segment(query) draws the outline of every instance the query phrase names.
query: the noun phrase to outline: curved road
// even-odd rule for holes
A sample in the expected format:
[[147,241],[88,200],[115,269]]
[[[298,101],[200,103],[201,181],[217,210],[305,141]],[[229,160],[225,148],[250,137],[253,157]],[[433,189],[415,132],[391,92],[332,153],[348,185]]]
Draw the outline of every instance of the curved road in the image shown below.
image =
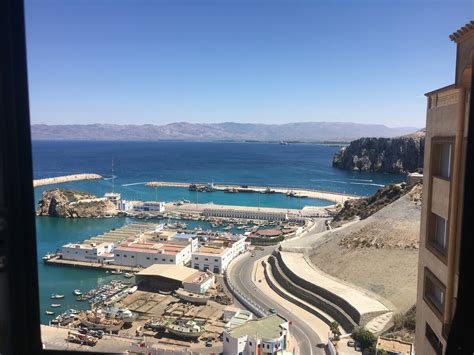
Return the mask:
[[261,307],[266,310],[273,308],[281,315],[287,319],[293,321],[291,332],[298,342],[301,355],[325,354],[324,350],[315,346],[321,342],[319,335],[306,323],[297,317],[292,313],[288,311],[277,302],[265,294],[252,283],[252,272],[255,261],[271,253],[277,247],[273,246],[265,247],[263,251],[255,251],[255,257],[251,257],[249,253],[234,262],[228,275],[232,283],[239,291]]

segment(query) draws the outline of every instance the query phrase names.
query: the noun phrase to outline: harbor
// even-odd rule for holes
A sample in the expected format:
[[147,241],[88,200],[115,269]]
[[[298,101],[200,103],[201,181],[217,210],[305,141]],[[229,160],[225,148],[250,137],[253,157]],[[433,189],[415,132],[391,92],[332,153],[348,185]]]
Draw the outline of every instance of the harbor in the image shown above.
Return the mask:
[[33,180],[33,187],[37,187],[41,186],[52,185],[61,183],[78,181],[85,180],[95,180],[102,179],[102,176],[97,174],[74,174],[76,175],[71,175],[52,177],[51,178],[37,179]]
[[151,187],[173,187],[193,189],[193,191],[206,192],[221,191],[231,193],[276,193],[286,195],[290,197],[307,198],[319,199],[329,201],[335,203],[343,203],[347,200],[361,197],[356,195],[343,193],[325,191],[303,188],[275,186],[266,186],[246,185],[232,184],[198,183],[169,182],[159,181],[153,181],[145,183],[145,185]]

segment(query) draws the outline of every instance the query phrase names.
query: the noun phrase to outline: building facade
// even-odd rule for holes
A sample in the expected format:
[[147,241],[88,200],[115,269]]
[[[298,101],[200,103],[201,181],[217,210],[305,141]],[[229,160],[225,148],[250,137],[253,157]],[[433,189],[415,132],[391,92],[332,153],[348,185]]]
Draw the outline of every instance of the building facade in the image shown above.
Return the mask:
[[107,262],[112,256],[111,252],[113,248],[113,243],[68,243],[70,244],[63,245],[60,249],[60,253],[62,254],[62,258],[66,260],[80,261],[83,262]]
[[198,270],[204,271],[208,270],[215,273],[224,273],[233,257],[233,249],[226,247],[220,247],[220,248],[208,246],[204,246],[197,250],[196,252],[192,253],[191,260],[191,267]]
[[471,83],[472,60],[474,53],[474,21],[449,36],[457,45],[455,84],[427,93],[427,112],[423,186],[423,198],[420,233],[420,242],[418,278],[415,351],[419,354],[444,354],[446,350],[446,342],[456,306],[459,264],[460,237],[462,220],[464,175],[466,156],[467,131]]
[[275,314],[264,318],[250,320],[239,326],[224,330],[223,337],[223,355],[242,355],[271,354],[292,354],[291,349],[289,349],[290,325],[288,321],[279,315]]

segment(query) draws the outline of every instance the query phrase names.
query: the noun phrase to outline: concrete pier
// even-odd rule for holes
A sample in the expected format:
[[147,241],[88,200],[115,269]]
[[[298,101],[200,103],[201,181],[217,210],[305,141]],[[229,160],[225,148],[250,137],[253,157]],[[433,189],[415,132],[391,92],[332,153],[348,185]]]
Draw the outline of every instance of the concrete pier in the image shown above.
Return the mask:
[[33,186],[35,187],[55,184],[74,181],[87,180],[93,180],[102,179],[102,176],[97,174],[74,174],[76,175],[71,175],[54,177],[42,179],[37,179],[33,180]]
[[[241,193],[251,192],[262,193],[268,188],[269,188],[276,193],[286,194],[291,192],[294,197],[304,197],[325,200],[336,203],[343,203],[347,200],[351,199],[360,198],[360,196],[348,194],[344,194],[335,192],[330,192],[311,189],[307,189],[290,187],[281,187],[248,185],[244,185],[247,187],[242,187],[242,185],[230,184],[214,184],[213,187],[218,191],[223,191],[227,189],[234,189]],[[188,188],[191,183],[173,182],[154,181],[146,183],[146,186],[153,187],[173,187]]]

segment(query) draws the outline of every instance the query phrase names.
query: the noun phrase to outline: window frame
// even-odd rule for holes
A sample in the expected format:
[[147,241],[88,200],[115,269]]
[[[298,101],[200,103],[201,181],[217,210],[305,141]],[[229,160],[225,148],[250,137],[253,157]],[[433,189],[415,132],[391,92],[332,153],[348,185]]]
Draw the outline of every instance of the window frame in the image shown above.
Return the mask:
[[[443,324],[443,317],[445,312],[446,302],[446,287],[436,276],[430,269],[425,266],[423,276],[423,300]],[[427,282],[428,280],[436,287],[440,288],[443,293],[443,297],[442,310],[439,310],[432,300],[427,296]]]

